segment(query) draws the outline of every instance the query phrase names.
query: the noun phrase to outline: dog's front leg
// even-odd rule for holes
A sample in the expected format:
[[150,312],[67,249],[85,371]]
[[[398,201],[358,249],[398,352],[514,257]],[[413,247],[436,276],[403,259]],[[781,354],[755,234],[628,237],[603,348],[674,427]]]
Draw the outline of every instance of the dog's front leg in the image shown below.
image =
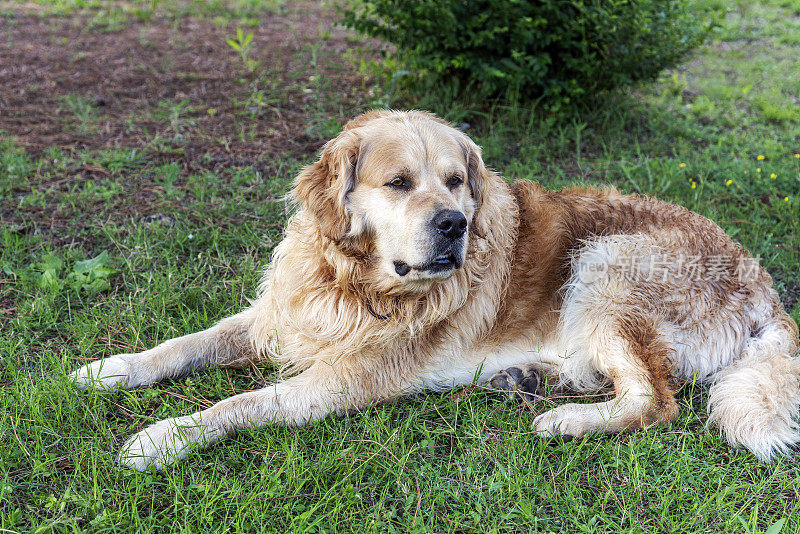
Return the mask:
[[94,387],[106,390],[135,387],[152,384],[166,378],[176,378],[215,365],[240,366],[247,364],[255,354],[254,345],[251,339],[250,328],[253,322],[254,311],[252,308],[223,320],[209,329],[166,341],[151,349],[138,353],[116,355],[85,365],[70,375],[70,379],[81,389],[85,390]]
[[365,377],[351,374],[345,369],[323,362],[317,362],[304,372],[285,381],[226,399],[205,410],[187,416],[161,421],[132,436],[122,448],[120,459],[122,464],[138,470],[144,470],[150,463],[159,469],[185,457],[192,448],[210,446],[237,430],[260,427],[269,424],[278,424],[290,426],[301,426],[329,415],[363,407],[372,400],[370,382]]

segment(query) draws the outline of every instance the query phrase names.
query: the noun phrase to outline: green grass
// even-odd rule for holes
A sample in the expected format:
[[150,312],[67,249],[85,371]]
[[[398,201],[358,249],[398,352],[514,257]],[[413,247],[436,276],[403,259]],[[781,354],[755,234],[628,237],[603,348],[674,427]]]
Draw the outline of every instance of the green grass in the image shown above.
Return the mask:
[[[32,5],[38,6],[37,12],[44,16],[66,17],[75,14],[89,14],[85,28],[90,31],[111,32],[119,31],[133,22],[147,22],[156,17],[166,17],[177,19],[189,16],[208,19],[223,25],[234,19],[244,25],[257,26],[262,18],[272,13],[280,12],[284,8],[285,0],[133,0],[126,2],[117,2],[113,0],[34,0],[30,3],[26,0],[10,0],[11,6],[15,3],[24,4],[27,9]],[[14,15],[14,10],[8,9],[0,13]]]
[[[199,330],[245,306],[286,220],[286,205],[281,198],[303,161],[266,153],[258,165],[213,169],[199,153],[192,168],[161,147],[87,152],[52,147],[35,157],[17,148],[12,135],[3,135],[0,144],[0,446],[0,529],[21,532],[131,531],[402,532],[764,532],[784,519],[782,533],[800,531],[800,466],[786,458],[762,466],[747,452],[730,450],[714,429],[705,429],[706,389],[689,383],[680,393],[681,417],[666,427],[564,443],[540,441],[529,432],[532,419],[546,407],[528,410],[476,388],[410,399],[299,429],[266,428],[242,434],[159,473],[126,471],[116,465],[116,453],[126,437],[155,421],[188,413],[271,380],[272,369],[216,370],[148,388],[111,394],[79,393],[67,383],[66,374],[87,361],[116,353],[145,349],[168,338]],[[710,44],[689,64],[630,94],[610,96],[602,108],[567,125],[554,124],[522,110],[498,107],[489,115],[454,107],[449,118],[468,121],[488,163],[510,177],[537,180],[552,188],[573,183],[607,184],[676,201],[713,219],[763,260],[796,320],[800,318],[800,158],[800,120],[797,115],[800,1],[759,2],[741,1]],[[188,124],[179,103],[162,109],[177,137]],[[333,136],[334,129],[312,110],[308,124]],[[92,127],[91,115],[84,122],[80,100],[74,96],[76,127]],[[90,9],[96,3],[61,2],[72,10]],[[109,259],[86,271],[85,261],[105,254]]]

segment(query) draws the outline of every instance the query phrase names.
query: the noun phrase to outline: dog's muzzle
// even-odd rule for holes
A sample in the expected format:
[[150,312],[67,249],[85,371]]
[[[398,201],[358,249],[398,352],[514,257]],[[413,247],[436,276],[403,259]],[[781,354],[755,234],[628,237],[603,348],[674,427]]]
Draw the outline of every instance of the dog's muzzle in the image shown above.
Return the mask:
[[433,246],[433,258],[424,264],[412,266],[402,261],[394,261],[395,272],[402,277],[407,275],[412,270],[434,274],[441,273],[460,268],[463,263],[464,236],[468,225],[465,215],[459,211],[453,210],[441,210],[431,219],[431,226]]

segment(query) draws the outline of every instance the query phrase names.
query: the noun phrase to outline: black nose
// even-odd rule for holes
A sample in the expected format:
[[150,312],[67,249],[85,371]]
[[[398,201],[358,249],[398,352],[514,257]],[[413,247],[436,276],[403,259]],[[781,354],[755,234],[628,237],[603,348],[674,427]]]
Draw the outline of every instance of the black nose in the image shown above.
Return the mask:
[[456,239],[460,237],[465,233],[467,226],[467,220],[462,212],[453,210],[442,210],[435,215],[433,219],[433,224],[440,233],[449,239]]

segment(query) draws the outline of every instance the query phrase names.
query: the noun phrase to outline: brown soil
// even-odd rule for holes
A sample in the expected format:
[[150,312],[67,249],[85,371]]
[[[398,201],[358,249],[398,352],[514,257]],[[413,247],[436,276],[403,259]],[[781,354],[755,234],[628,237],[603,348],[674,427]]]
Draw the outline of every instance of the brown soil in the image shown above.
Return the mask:
[[[313,122],[334,120],[341,123],[367,105],[364,76],[358,73],[356,63],[361,57],[377,57],[377,44],[373,41],[359,41],[336,24],[336,13],[313,2],[293,2],[279,14],[264,14],[259,26],[243,29],[254,34],[252,56],[259,64],[250,74],[236,51],[226,43],[226,37],[235,35],[236,23],[221,27],[209,20],[187,17],[171,19],[155,17],[145,23],[132,17],[121,30],[106,33],[89,29],[89,13],[66,17],[40,16],[33,5],[1,4],[15,15],[0,18],[0,131],[16,137],[18,145],[34,155],[51,146],[73,149],[152,146],[154,138],[184,149],[186,155],[216,154],[216,158],[254,161],[259,155],[276,154],[306,155],[318,148],[325,138],[313,128]],[[170,121],[169,108],[185,100],[188,108],[176,121]],[[76,96],[88,107],[88,120],[82,121],[74,109]],[[262,91],[264,104],[247,103],[252,93]],[[316,80],[311,48],[317,47]]]

